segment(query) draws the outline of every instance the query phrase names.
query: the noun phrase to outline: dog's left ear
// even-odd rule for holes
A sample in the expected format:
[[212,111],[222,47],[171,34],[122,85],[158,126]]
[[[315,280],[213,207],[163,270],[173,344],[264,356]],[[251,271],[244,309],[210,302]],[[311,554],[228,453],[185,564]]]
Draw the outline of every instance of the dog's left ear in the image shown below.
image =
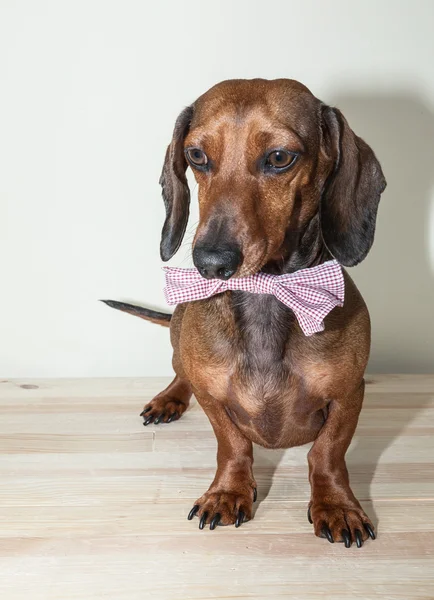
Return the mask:
[[377,211],[380,197],[386,186],[386,182],[380,164],[371,148],[351,130],[346,120],[338,109],[322,106],[322,142],[325,153],[333,158],[334,167],[326,183],[321,200],[320,213],[322,234],[325,244],[333,256],[344,266],[354,266],[363,260],[371,248],[374,238]]
[[176,120],[172,140],[167,149],[164,164],[159,182],[162,187],[162,194],[166,210],[166,217],[162,232],[160,247],[160,254],[163,261],[168,261],[177,251],[183,239],[189,216],[190,192],[186,176],[187,162],[184,155],[184,139],[188,133],[193,114],[193,107],[189,106],[182,111]]

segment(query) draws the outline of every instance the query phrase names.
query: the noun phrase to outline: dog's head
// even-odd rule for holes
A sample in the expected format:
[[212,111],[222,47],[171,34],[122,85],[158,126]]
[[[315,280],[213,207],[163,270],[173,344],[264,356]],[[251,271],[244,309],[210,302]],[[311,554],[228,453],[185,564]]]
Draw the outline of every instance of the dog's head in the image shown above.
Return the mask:
[[380,165],[370,147],[352,131],[340,111],[323,104],[304,86],[296,81],[283,79],[271,81],[257,79],[225,81],[212,88],[181,113],[176,122],[172,141],[168,148],[160,182],[162,186],[167,215],[162,234],[161,257],[165,262],[172,257],[181,245],[188,219],[190,196],[186,175],[187,166],[191,166],[198,184],[200,218],[193,244],[193,261],[204,277],[226,279],[232,276],[245,276],[274,265],[283,265],[294,254],[309,255],[309,246],[325,247],[342,265],[353,266],[365,258],[373,242],[378,202],[386,184]]

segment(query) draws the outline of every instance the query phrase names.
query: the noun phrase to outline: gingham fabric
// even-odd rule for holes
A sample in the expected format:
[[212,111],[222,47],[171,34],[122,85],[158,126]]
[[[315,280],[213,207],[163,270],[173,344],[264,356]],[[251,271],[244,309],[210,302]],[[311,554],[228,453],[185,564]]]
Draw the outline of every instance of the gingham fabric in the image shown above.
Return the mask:
[[238,278],[231,278],[225,281],[217,279],[204,279],[196,269],[164,267],[166,282],[164,290],[166,301],[171,305],[205,299],[228,290],[241,290],[247,292],[259,294],[272,294],[281,302],[292,309],[304,334],[308,336],[320,331],[324,330],[324,318],[335,306],[343,306],[344,298],[344,280],[341,267],[337,261],[331,260],[315,267],[300,270],[291,274],[273,275],[260,272],[246,277]]

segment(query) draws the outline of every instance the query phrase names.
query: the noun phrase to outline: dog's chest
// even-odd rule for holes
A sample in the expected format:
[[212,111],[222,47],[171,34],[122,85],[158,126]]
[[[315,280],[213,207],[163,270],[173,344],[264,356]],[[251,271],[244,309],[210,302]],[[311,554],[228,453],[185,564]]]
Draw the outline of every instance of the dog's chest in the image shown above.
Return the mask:
[[[238,291],[229,297],[210,299],[204,307],[205,311],[201,315],[204,325],[195,341],[190,337],[183,341],[190,349],[193,345],[195,351],[188,354],[189,360],[184,362],[189,379],[198,391],[202,390],[224,406],[231,418],[250,440],[267,447],[290,446],[311,441],[312,415],[317,409],[309,400],[304,378],[300,375],[298,351],[306,342],[296,324],[292,311],[271,296],[246,294]],[[199,321],[196,314],[191,313],[191,325]],[[213,335],[208,334],[214,329]]]
[[276,424],[283,416],[283,411],[296,401],[296,391],[288,392],[288,383],[291,376],[291,367],[288,355],[288,339],[294,318],[292,312],[271,296],[267,295],[252,296],[251,294],[238,293],[233,295],[233,303],[238,335],[237,343],[234,347],[234,363],[236,367],[229,379],[226,400],[228,408],[240,423],[255,423],[255,427],[261,429],[266,437],[276,430]]
[[238,341],[237,346],[239,367],[243,373],[272,376],[278,373],[275,365],[281,365],[285,359],[288,349],[288,341],[295,318],[293,312],[271,295],[257,295],[241,292],[235,292],[232,296],[232,301]]
[[300,375],[297,349],[305,345],[305,337],[301,338],[292,311],[271,296],[253,296],[245,294],[246,300],[243,305],[243,297],[234,299],[236,321],[239,338],[236,348],[236,367],[229,378],[225,402],[227,410],[234,421],[252,440],[265,446],[274,447],[282,445],[290,446],[309,441],[313,430],[317,431],[324,421],[318,413],[322,401],[311,398],[306,380]]

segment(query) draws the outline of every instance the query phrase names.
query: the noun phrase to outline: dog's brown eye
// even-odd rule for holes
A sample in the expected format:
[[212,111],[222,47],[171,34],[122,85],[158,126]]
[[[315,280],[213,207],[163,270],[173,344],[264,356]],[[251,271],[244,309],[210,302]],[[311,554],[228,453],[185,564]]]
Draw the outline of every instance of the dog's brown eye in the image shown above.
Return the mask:
[[202,167],[206,165],[208,163],[208,159],[205,153],[201,150],[197,148],[191,148],[186,151],[186,153],[188,158],[190,162],[194,165]]
[[270,153],[267,158],[266,165],[274,168],[279,169],[287,167],[291,165],[296,159],[296,155],[283,150],[277,150]]

